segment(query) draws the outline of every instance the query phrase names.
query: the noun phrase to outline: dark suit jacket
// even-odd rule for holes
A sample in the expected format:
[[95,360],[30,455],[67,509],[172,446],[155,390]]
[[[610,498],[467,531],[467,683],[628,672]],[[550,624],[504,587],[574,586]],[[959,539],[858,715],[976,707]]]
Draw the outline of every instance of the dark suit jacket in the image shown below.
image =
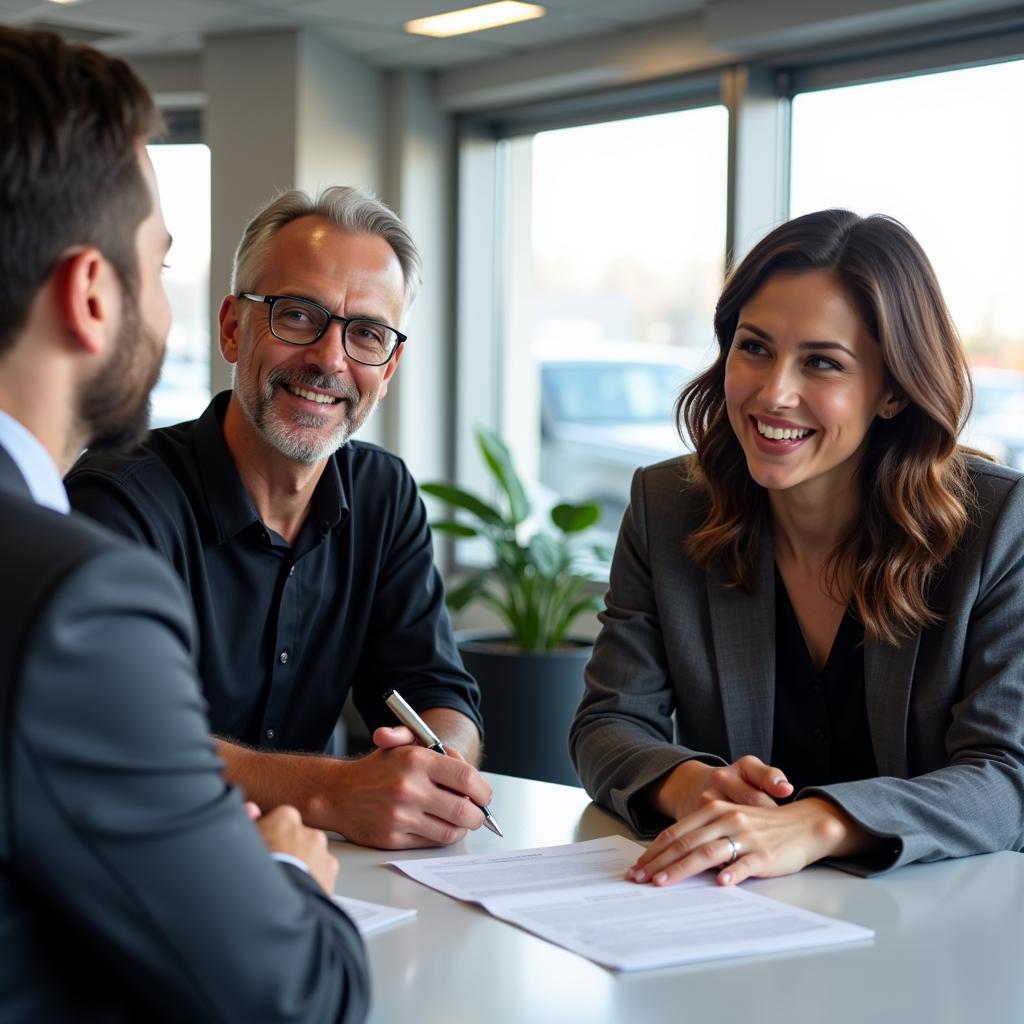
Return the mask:
[[[840,864],[857,872],[1024,846],[1024,486],[1016,470],[971,459],[971,478],[978,498],[973,523],[932,590],[930,599],[944,620],[898,646],[866,644],[864,689],[878,778],[801,791],[829,797],[872,834],[893,839],[889,854],[868,864]],[[686,759],[725,765],[748,753],[771,762],[775,683],[774,557],[769,530],[764,531],[752,594],[728,588],[685,554],[685,538],[703,520],[700,497],[685,483],[682,458],[637,471],[617,545],[600,633],[587,669],[587,688],[569,740],[580,777],[591,796],[649,835],[667,824],[634,797],[646,786]]]
[[0,1020],[11,1021],[350,1021],[364,1018],[368,1002],[365,954],[353,925],[300,869],[271,861],[235,790],[226,787],[208,730],[193,665],[194,628],[180,584],[159,559],[75,515],[65,516],[35,505],[11,458],[0,448],[0,989]]

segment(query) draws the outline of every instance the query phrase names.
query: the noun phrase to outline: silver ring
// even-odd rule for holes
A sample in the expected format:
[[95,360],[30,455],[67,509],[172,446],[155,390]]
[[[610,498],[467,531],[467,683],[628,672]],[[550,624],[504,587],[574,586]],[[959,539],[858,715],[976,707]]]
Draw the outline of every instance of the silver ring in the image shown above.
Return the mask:
[[739,856],[739,846],[729,835],[722,838],[724,838],[729,844],[731,848],[731,856],[728,861],[725,862],[727,866],[733,864]]

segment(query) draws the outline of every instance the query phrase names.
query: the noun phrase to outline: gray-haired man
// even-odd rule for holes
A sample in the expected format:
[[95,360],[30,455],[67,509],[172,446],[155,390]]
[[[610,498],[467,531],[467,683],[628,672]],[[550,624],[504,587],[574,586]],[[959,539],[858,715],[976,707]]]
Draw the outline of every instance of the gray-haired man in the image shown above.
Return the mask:
[[[386,394],[407,340],[399,329],[418,282],[419,258],[409,233],[389,208],[360,190],[336,187],[313,199],[297,190],[279,195],[248,224],[236,254],[231,288],[220,309],[220,347],[234,369],[234,390],[217,396],[199,420],[151,432],[144,446],[127,456],[85,455],[67,478],[73,506],[158,550],[182,576],[193,598],[201,633],[200,672],[227,774],[262,808],[294,803],[308,824],[339,831],[355,842],[388,848],[449,844],[480,825],[491,790],[474,767],[480,752],[478,693],[455,649],[422,503],[402,461],[374,445],[347,441]],[[364,758],[343,761],[322,755],[349,690],[374,736],[376,749]],[[407,729],[394,727],[381,695],[398,688],[457,756],[445,758],[415,745]]]

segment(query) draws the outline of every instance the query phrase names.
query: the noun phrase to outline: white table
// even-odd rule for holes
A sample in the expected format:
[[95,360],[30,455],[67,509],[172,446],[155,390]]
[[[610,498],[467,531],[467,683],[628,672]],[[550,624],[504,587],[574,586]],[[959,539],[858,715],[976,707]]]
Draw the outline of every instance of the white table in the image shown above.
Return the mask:
[[756,892],[875,929],[874,942],[777,956],[755,957],[618,975],[409,879],[383,864],[389,860],[560,844],[614,834],[632,835],[621,821],[591,804],[582,789],[487,774],[495,790],[491,806],[507,837],[502,841],[483,828],[448,850],[377,851],[339,842],[331,845],[342,865],[336,890],[342,894],[419,910],[415,920],[367,937],[372,976],[372,1024],[577,1024],[676,1022],[740,1024],[763,1020],[788,1024],[918,1024],[999,1024],[1024,1021],[1024,855],[1001,853],[937,864],[910,866],[872,880],[816,866],[786,878],[745,883]]

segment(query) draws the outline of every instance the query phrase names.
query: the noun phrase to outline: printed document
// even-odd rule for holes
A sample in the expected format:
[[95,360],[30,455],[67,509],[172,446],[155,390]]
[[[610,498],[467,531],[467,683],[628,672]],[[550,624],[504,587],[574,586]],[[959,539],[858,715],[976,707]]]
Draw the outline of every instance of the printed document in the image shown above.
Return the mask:
[[667,888],[635,884],[622,877],[644,848],[622,836],[615,836],[581,843],[487,855],[469,855],[390,862],[409,877],[459,900],[476,902],[493,915],[614,970],[636,970],[722,958],[779,952],[871,939],[870,930],[769,899],[739,887],[718,887],[711,872]]
[[416,909],[399,908],[348,897],[333,895],[331,900],[349,915],[361,935],[364,936],[395,924],[401,923],[416,917]]

